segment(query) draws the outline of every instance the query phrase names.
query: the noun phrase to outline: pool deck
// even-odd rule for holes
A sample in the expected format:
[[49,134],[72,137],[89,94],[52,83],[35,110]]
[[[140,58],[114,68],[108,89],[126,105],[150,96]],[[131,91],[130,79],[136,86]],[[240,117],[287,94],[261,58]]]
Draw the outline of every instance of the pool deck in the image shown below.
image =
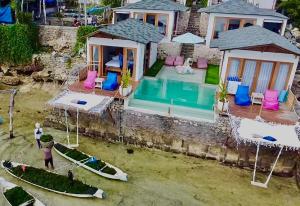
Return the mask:
[[[285,104],[280,104],[280,108],[278,111],[262,110],[261,114],[261,118],[269,122],[272,122],[282,124],[296,124],[298,121],[298,117],[296,113],[293,109],[288,108]],[[254,104],[253,106],[239,106],[234,103],[234,96],[229,96],[229,109],[231,114],[238,117],[244,118],[255,119],[259,114],[259,110],[260,112],[261,105]]]
[[[118,89],[113,91],[104,90],[96,88],[94,89],[86,89],[84,86],[84,81],[78,81],[68,87],[69,90],[75,92],[89,93],[93,93],[97,95],[112,97],[118,99],[124,99],[128,98],[121,95],[120,94]],[[133,83],[132,81],[132,91],[133,93],[136,89],[139,83],[134,81]]]

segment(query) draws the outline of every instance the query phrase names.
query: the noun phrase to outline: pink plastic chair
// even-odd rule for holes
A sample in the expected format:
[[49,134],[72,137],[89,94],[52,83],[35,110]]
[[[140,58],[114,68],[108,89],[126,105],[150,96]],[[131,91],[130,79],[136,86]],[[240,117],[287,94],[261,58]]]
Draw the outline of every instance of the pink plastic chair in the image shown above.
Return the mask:
[[184,63],[184,57],[180,56],[177,56],[174,62],[174,66],[182,66]]
[[279,110],[278,92],[277,90],[276,90],[267,90],[265,93],[265,95],[263,101],[263,109],[269,110],[273,110],[275,111]]
[[167,56],[165,60],[165,65],[172,66],[174,66],[174,62],[176,57],[172,56]]
[[203,58],[199,57],[197,61],[197,68],[202,69],[206,69],[208,66],[208,60],[205,58]]
[[97,76],[97,71],[88,71],[87,78],[84,82],[84,87],[87,89],[93,89],[95,86],[95,80]]

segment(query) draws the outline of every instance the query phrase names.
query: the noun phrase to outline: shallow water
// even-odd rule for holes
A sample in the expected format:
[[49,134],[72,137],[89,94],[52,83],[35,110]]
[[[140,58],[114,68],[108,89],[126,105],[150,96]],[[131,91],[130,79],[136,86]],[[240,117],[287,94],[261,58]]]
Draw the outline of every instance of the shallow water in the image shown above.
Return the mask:
[[[78,199],[55,194],[34,187],[15,179],[0,169],[0,175],[15,183],[19,184],[32,193],[49,206],[116,205],[213,205],[227,206],[238,205],[265,205],[282,205],[289,206],[300,205],[300,194],[293,179],[276,177],[272,178],[268,190],[250,186],[251,172],[221,165],[215,161],[210,161],[149,149],[136,148],[120,144],[112,144],[85,137],[80,137],[80,145],[79,149],[111,163],[128,173],[129,182],[122,182],[105,179],[81,168],[72,167],[68,161],[58,155],[53,151],[55,168],[65,167],[57,171],[65,175],[68,169],[73,169],[75,177],[87,183],[105,190],[108,196],[106,200],[94,199]],[[33,135],[33,128],[36,121],[42,122],[47,113],[45,103],[51,95],[41,89],[26,93],[19,93],[16,98],[15,129],[16,138],[9,140],[7,136],[8,125],[0,125],[0,159],[9,159],[30,164],[37,167],[43,167],[43,153],[37,149]],[[0,98],[0,115],[4,117],[7,123],[8,99],[3,94]],[[57,141],[66,142],[65,132],[47,128],[43,128],[47,133],[51,133]],[[125,151],[129,148],[134,148],[134,154],[129,154]],[[0,195],[0,205],[5,205],[4,199]],[[71,134],[74,141],[76,134]]]

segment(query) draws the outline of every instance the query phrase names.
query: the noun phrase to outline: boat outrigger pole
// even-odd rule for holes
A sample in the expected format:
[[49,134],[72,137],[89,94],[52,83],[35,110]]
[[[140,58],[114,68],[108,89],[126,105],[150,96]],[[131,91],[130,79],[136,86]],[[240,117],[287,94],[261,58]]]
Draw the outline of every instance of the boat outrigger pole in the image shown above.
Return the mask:
[[13,130],[13,119],[14,103],[14,98],[17,93],[17,90],[16,89],[12,89],[10,90],[0,90],[0,94],[10,94],[9,111],[9,135],[10,133],[9,137],[12,138],[14,137]]
[[76,122],[76,144],[70,144],[70,135],[68,123],[68,119],[67,108],[65,108],[65,121],[66,125],[67,141],[68,147],[79,147],[79,110],[77,107]]

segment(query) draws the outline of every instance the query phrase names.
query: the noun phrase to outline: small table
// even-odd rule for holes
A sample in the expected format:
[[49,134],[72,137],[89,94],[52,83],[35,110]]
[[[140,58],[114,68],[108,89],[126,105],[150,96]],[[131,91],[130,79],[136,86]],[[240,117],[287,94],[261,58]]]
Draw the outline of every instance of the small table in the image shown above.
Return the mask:
[[264,96],[262,93],[259,93],[253,92],[251,96],[251,99],[252,105],[255,104],[262,104],[262,103]]
[[96,78],[95,81],[95,88],[103,89],[102,88],[102,83],[103,83],[105,79],[103,78]]
[[[264,97],[265,96],[261,93],[253,92],[251,95],[251,103],[252,101],[251,110],[252,113],[253,109],[253,104],[258,104],[262,105],[262,101],[263,101]],[[259,117],[261,114],[262,106],[261,107],[259,113]]]

